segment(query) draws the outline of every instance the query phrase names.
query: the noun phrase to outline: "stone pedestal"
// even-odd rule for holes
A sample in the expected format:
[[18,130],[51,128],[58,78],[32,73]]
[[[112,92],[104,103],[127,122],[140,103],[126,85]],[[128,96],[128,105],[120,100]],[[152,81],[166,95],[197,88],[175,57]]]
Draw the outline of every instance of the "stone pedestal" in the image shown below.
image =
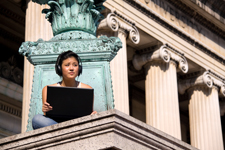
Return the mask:
[[196,147],[203,150],[223,150],[223,141],[222,137],[221,124],[219,107],[218,90],[219,89],[215,87],[211,88],[210,88],[205,85],[200,86],[195,86],[189,89],[188,92],[190,96],[189,110],[190,122],[190,128],[191,144]]
[[146,65],[145,69],[146,71],[146,79],[145,83],[146,89],[146,122],[154,127],[171,135],[179,139],[181,139],[180,119],[179,112],[178,98],[177,85],[176,64],[174,61],[170,61],[170,63],[166,63],[162,61],[155,61]]
[[[51,26],[49,22],[45,19],[45,15],[41,13],[42,9],[49,7],[46,5],[39,5],[35,3],[34,3],[30,0],[27,5],[26,16],[26,24],[25,37],[25,41],[36,41],[40,38],[45,39],[43,40],[48,40],[53,36]],[[22,116],[22,121],[21,132],[25,132],[27,127],[28,121],[29,115],[28,117],[30,105],[29,107],[31,97],[33,78],[34,66],[28,61],[26,57],[24,57],[24,70],[23,97]]]
[[103,112],[64,122],[54,125],[36,130],[16,135],[2,139],[0,139],[0,146],[1,150],[10,149],[54,149],[61,150],[70,149],[87,150],[105,149],[116,150],[120,149],[125,150],[133,150],[131,149],[140,150],[155,149],[168,150],[174,149],[179,150],[197,150],[197,149],[184,142],[177,139],[142,122],[134,118],[116,110],[111,110],[109,111]]

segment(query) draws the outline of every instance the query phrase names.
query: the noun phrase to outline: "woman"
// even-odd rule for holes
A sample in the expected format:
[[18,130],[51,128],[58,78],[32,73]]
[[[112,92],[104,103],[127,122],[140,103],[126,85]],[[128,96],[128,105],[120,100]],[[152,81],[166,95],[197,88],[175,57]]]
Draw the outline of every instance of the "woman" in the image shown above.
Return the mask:
[[[56,73],[61,77],[62,77],[62,81],[48,86],[57,86],[68,87],[87,88],[93,88],[90,86],[75,80],[75,78],[81,74],[82,72],[82,65],[78,65],[82,62],[81,61],[78,55],[75,53],[71,51],[67,51],[60,54],[57,59],[55,66]],[[32,123],[33,129],[36,129],[59,123],[54,120],[45,116],[46,112],[47,112],[53,109],[51,105],[48,103],[47,102],[47,86],[45,86],[42,91],[42,104],[43,102],[42,109],[44,115],[40,115],[40,114],[34,116],[33,120],[32,118]],[[98,112],[94,111],[90,114],[95,114]]]

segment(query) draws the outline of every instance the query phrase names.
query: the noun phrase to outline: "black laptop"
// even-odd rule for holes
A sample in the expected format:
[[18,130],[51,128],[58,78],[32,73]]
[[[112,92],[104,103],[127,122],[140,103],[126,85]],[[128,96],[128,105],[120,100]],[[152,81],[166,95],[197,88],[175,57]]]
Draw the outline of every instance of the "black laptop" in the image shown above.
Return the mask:
[[58,122],[61,122],[81,117],[92,114],[93,109],[93,95],[94,89],[82,88],[68,87],[52,86],[48,86],[47,89],[47,101],[53,108],[53,110],[46,112],[46,116],[49,117]]

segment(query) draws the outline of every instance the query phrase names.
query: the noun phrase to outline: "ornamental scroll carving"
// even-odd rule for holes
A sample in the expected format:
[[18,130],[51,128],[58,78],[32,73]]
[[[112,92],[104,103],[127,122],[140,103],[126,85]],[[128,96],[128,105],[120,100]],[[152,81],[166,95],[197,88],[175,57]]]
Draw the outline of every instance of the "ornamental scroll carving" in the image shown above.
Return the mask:
[[[133,42],[134,44],[138,44],[140,41],[140,35],[137,28],[136,29],[134,21],[131,21],[120,14],[119,14],[114,10],[113,9],[112,13],[108,14],[106,18],[100,22],[98,29],[110,29],[115,32],[116,32],[120,29],[121,29],[125,30],[128,34],[128,36],[129,40]],[[123,20],[124,22],[120,21]]]
[[225,80],[221,78],[216,75],[209,70],[207,71],[205,71],[202,75],[188,79],[184,80],[180,80],[178,83],[179,91],[180,94],[184,94],[186,90],[194,86],[199,85],[205,85],[209,88],[212,88],[214,86],[218,88],[221,95],[225,96],[225,84],[223,80]]
[[148,62],[150,62],[156,60],[162,60],[166,63],[167,63],[171,60],[173,60],[178,63],[178,67],[180,68],[183,73],[187,73],[188,69],[188,64],[186,58],[181,54],[180,54],[167,46],[168,45],[163,45],[157,50],[150,53],[139,55],[134,55],[133,60],[132,60],[134,68],[137,70],[141,70],[144,65]]

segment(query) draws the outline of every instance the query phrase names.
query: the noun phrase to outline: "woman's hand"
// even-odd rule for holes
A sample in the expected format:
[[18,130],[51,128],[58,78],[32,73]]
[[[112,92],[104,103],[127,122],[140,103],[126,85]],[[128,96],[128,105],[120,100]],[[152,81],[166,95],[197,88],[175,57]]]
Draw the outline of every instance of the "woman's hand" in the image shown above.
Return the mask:
[[45,113],[51,110],[52,110],[52,106],[50,106],[50,104],[46,102],[42,105],[42,111]]
[[96,114],[97,114],[97,111],[93,111],[91,114],[91,115]]

